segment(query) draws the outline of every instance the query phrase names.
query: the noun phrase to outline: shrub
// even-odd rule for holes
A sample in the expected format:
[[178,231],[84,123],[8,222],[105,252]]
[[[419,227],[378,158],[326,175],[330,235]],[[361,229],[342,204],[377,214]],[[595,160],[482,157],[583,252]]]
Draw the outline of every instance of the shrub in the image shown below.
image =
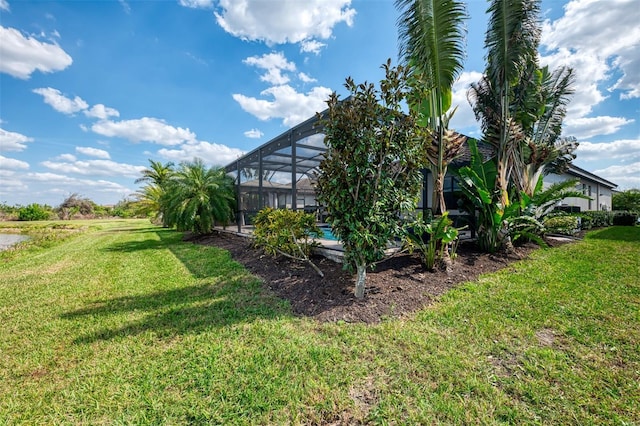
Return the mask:
[[586,214],[586,212],[574,215],[580,219],[580,229],[583,230],[587,230],[592,228],[593,226],[593,219],[591,215],[588,214]]
[[614,214],[610,211],[585,211],[580,214],[581,217],[589,217],[591,220],[591,227],[596,228],[611,226],[613,223],[613,218]]
[[637,223],[638,219],[638,213],[625,211],[619,211],[614,213],[613,220],[613,225],[620,226],[633,226]]
[[566,215],[564,216],[557,216],[546,219],[544,225],[547,234],[552,233],[566,235],[574,235],[579,228],[579,218],[576,216]]
[[414,223],[412,231],[406,234],[407,239],[406,243],[410,251],[419,250],[424,266],[429,270],[433,270],[437,261],[444,261],[447,257],[450,244],[458,239],[459,230],[452,226],[453,222],[448,216],[448,211],[441,216],[435,218],[428,222],[420,220]]
[[46,220],[50,218],[51,212],[47,208],[36,203],[34,203],[24,207],[19,208],[18,213],[18,220],[23,221],[33,221]]
[[258,212],[254,220],[254,244],[264,249],[267,253],[275,256],[279,254],[290,258],[307,262],[323,277],[323,273],[319,269],[309,258],[312,248],[318,245],[314,240],[322,232],[316,223],[315,215],[302,212],[283,209],[275,209],[268,207]]

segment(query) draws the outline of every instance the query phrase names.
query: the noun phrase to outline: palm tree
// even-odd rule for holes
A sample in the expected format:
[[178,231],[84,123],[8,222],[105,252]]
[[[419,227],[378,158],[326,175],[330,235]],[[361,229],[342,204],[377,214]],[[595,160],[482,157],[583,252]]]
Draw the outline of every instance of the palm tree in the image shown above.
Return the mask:
[[166,187],[174,172],[174,162],[168,162],[164,164],[158,161],[149,160],[150,167],[142,171],[142,177],[136,179],[135,183],[147,182],[147,185],[138,190],[135,195],[141,208],[141,212],[145,214],[153,213],[156,220],[160,220],[165,227],[169,225],[166,220],[166,209],[163,203],[164,195]]
[[[527,115],[535,120],[521,121],[525,135],[524,145],[521,150],[524,167],[517,171],[515,182],[519,190],[524,191],[528,196],[533,196],[539,177],[552,171],[561,172],[562,167],[575,158],[574,152],[577,148],[578,144],[575,138],[561,138],[562,126],[570,96],[573,92],[572,85],[574,80],[573,69],[566,67],[560,67],[550,73],[548,67],[544,67],[539,70],[539,91],[530,90],[534,92],[539,92],[541,96],[535,96],[531,106],[533,111]],[[537,114],[532,112],[537,110]]]
[[419,124],[426,128],[427,140],[427,157],[434,175],[434,186],[433,209],[436,214],[443,214],[446,210],[443,189],[443,184],[448,165],[458,154],[466,138],[448,129],[449,121],[455,110],[450,112],[452,97],[452,86],[459,74],[463,70],[465,33],[463,24],[466,14],[464,4],[456,0],[396,0],[395,4],[400,11],[398,22],[399,29],[400,55],[411,70],[412,93],[409,100],[409,107],[420,114]]
[[501,205],[506,208],[510,203],[508,195],[508,187],[513,170],[523,167],[521,147],[526,135],[517,119],[523,117],[518,114],[527,97],[532,95],[524,90],[518,90],[519,86],[528,76],[533,77],[532,64],[536,64],[540,33],[538,18],[540,6],[540,0],[492,0],[488,10],[490,17],[485,40],[487,50],[487,64],[485,74],[479,83],[472,84],[468,95],[476,116],[481,122],[485,141],[495,148],[497,172],[496,187]]
[[150,168],[142,170],[142,177],[136,179],[135,183],[148,182],[152,183],[161,187],[163,187],[170,178],[174,171],[174,162],[169,162],[163,165],[160,161],[149,160],[150,164]]
[[158,185],[154,183],[151,183],[144,186],[134,193],[137,202],[136,204],[137,210],[136,214],[140,214],[146,216],[153,215],[153,222],[156,223],[156,221],[161,222],[165,226],[167,226],[164,215],[163,214],[162,201],[164,194],[164,190]]
[[176,226],[179,231],[189,230],[197,234],[203,234],[211,232],[216,221],[228,223],[232,216],[235,201],[234,194],[234,180],[226,174],[224,168],[215,167],[207,168],[201,159],[195,159],[191,162],[181,163],[178,169],[168,182],[165,196],[167,212],[167,219],[170,226]]

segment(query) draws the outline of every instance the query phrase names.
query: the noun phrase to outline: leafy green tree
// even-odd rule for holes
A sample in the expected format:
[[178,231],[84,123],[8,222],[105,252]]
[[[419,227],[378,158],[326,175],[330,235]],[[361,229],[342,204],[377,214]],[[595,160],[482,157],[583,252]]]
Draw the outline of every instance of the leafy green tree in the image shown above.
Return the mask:
[[424,153],[420,128],[415,124],[415,113],[403,114],[402,103],[406,98],[409,88],[406,82],[406,67],[392,68],[390,59],[384,66],[386,77],[380,83],[379,91],[370,83],[356,84],[348,77],[345,85],[351,96],[341,101],[335,92],[329,97],[327,118],[323,120],[327,151],[321,164],[317,185],[318,200],[326,206],[334,234],[342,241],[345,251],[345,264],[357,271],[355,294],[357,298],[363,298],[365,291],[366,269],[384,257],[389,241],[402,233],[402,213],[414,210],[418,200],[421,180],[419,171],[424,165]]
[[36,203],[34,203],[27,206],[19,208],[17,217],[19,221],[35,221],[46,220],[50,219],[53,214],[51,208],[45,205],[41,205]]
[[175,226],[180,231],[191,231],[197,234],[205,234],[211,232],[216,222],[228,223],[232,217],[235,201],[234,180],[226,174],[224,168],[215,167],[207,168],[201,159],[194,159],[194,161],[181,163],[166,185],[166,192],[161,200],[165,209],[166,221],[169,226]]
[[613,195],[612,204],[613,210],[620,210],[633,211],[640,212],[640,189],[634,188],[636,189],[630,189],[622,192],[618,192]]
[[452,100],[452,86],[463,68],[465,38],[464,21],[466,14],[464,3],[456,0],[396,0],[395,4],[401,13],[398,23],[400,36],[400,53],[406,65],[410,67],[412,92],[409,98],[409,107],[419,114],[418,123],[429,130],[425,132],[427,148],[426,152],[434,177],[433,212],[439,215],[446,211],[443,186],[448,165],[459,153],[467,138],[448,129],[449,121],[455,110],[450,111]]

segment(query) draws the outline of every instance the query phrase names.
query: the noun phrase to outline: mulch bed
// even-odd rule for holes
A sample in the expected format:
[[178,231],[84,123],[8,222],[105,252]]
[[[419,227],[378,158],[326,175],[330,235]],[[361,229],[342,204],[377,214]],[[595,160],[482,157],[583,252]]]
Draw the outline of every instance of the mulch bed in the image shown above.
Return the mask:
[[[279,297],[289,301],[296,315],[310,317],[322,322],[335,321],[377,323],[386,317],[399,317],[423,308],[433,302],[436,298],[462,282],[476,280],[479,275],[501,269],[513,262],[526,257],[539,246],[531,243],[518,247],[515,256],[502,253],[490,254],[480,252],[472,241],[460,242],[457,252],[458,256],[449,275],[443,271],[428,271],[423,267],[417,254],[403,254],[389,259],[377,265],[374,271],[367,271],[365,300],[357,300],[354,295],[355,275],[344,270],[342,265],[320,256],[314,257],[313,262],[325,273],[322,279],[309,265],[282,257],[273,257],[252,246],[251,240],[229,233],[217,232],[203,236],[191,236],[186,240],[199,244],[215,246],[229,251],[234,259],[263,281],[265,287]],[[551,246],[561,244],[557,241],[550,241]]]

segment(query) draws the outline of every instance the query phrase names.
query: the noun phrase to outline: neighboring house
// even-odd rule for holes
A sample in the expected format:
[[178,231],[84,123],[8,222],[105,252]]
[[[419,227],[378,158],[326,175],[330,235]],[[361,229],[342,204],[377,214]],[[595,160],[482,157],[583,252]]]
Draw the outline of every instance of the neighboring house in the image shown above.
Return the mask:
[[[326,150],[322,128],[318,123],[317,117],[313,117],[292,128],[226,166],[226,171],[236,179],[237,195],[238,227],[249,225],[254,214],[264,207],[285,208],[316,213],[319,221],[324,221],[324,213],[322,207],[317,202],[313,185],[321,161]],[[593,200],[569,198],[563,201],[562,205],[578,207],[582,210],[611,210],[612,191],[617,185],[578,167],[572,165],[564,175],[549,175],[544,178],[545,187],[562,180],[573,178],[580,178],[579,188]],[[432,175],[427,169],[423,174],[424,178],[423,189],[417,211],[430,208],[433,195],[433,182]],[[454,210],[458,207],[456,195],[458,187],[453,176],[447,175],[444,185],[446,202],[449,209]],[[469,154],[464,152],[456,162],[459,167],[469,161]],[[486,146],[480,149],[487,157],[491,153]]]
[[577,185],[577,189],[582,191],[585,195],[589,196],[591,200],[576,198],[566,198],[560,205],[564,207],[579,207],[581,211],[603,211],[612,210],[612,196],[617,185],[590,172],[571,164],[567,172],[560,175],[550,174],[544,178],[544,183],[545,187],[557,182],[564,181],[570,179],[580,179]]

